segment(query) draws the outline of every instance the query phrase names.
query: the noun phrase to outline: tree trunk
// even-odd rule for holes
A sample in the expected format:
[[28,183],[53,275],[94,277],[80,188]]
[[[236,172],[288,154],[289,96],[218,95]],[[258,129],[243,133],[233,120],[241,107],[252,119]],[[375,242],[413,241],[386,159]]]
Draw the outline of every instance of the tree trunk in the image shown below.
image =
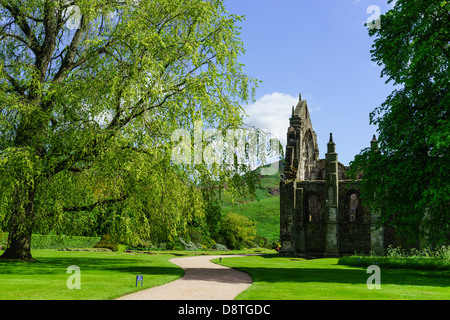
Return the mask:
[[[9,233],[8,237],[7,248],[0,258],[9,259],[34,260],[31,254],[31,238],[33,227],[35,222],[34,201],[34,190],[31,186],[25,189],[27,190],[20,190],[14,194],[13,207],[8,223],[9,227]],[[20,200],[26,202],[21,206]]]
[[22,233],[18,234],[14,234],[10,232],[10,236],[8,238],[8,246],[6,250],[0,257],[0,258],[5,259],[33,260],[31,253],[31,232],[28,234]]

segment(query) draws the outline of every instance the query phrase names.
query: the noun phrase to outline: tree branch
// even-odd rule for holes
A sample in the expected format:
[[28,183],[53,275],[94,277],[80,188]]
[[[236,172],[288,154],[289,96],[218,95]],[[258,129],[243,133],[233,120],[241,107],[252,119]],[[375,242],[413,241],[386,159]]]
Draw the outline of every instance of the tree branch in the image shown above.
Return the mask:
[[139,153],[150,154],[147,150],[141,149],[131,146],[122,146],[121,149],[127,150],[131,150]]
[[96,207],[100,205],[107,205],[125,201],[128,197],[129,196],[125,195],[121,197],[116,199],[111,199],[100,201],[97,202],[90,205],[83,206],[79,206],[65,207],[63,209],[64,212],[69,212],[86,211],[90,211],[94,209]]
[[26,40],[20,36],[12,33],[9,33],[5,32],[2,30],[1,32],[0,30],[0,35],[3,35],[5,37],[10,37],[15,39],[21,42],[27,46],[28,48],[30,44],[27,40]]
[[36,38],[27,22],[26,21],[25,16],[21,14],[19,9],[15,6],[10,3],[8,4],[4,4],[4,6],[11,14],[24,34],[25,34],[29,41],[21,41],[26,44],[28,48],[32,50],[35,54],[37,56],[40,54],[41,50],[39,43]]
[[25,89],[21,86],[19,84],[12,76],[5,72],[3,72],[3,73],[14,88],[15,91],[21,95],[24,96],[24,93]]
[[88,31],[89,27],[90,26],[86,25],[85,17],[83,16],[80,23],[80,28],[76,32],[71,42],[62,52],[67,52],[61,63],[60,68],[52,81],[58,82],[62,82],[64,78],[64,72],[70,71],[85,62],[85,60],[78,64],[74,63],[75,55],[76,57],[77,50],[84,36]]
[[69,167],[68,170],[69,172],[80,173],[87,169],[91,168],[91,166],[86,166],[88,167]]

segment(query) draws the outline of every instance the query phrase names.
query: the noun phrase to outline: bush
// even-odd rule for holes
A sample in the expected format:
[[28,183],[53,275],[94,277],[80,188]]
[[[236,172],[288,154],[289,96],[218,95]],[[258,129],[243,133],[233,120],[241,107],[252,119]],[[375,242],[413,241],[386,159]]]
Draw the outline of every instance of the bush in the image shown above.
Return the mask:
[[112,250],[113,251],[118,251],[119,245],[119,244],[114,241],[110,235],[102,235],[101,239],[98,243],[94,245],[94,248],[107,248]]
[[[201,243],[203,239],[202,233],[198,230],[195,228],[191,226],[188,226],[187,229],[187,236],[188,240],[193,242],[194,243]],[[184,237],[183,239],[185,239]]]
[[235,213],[230,213],[224,217],[221,224],[220,239],[225,242],[226,246],[233,249],[241,249],[253,246],[256,234],[256,230],[253,222],[246,217]]
[[433,270],[450,270],[450,246],[442,246],[441,248],[434,250],[428,248],[422,250],[412,249],[408,251],[400,248],[389,247],[384,256],[378,256],[373,254],[365,255],[356,255],[340,258],[338,264],[347,265],[366,267],[370,265],[377,265],[386,268],[401,268],[410,269]]
[[269,240],[265,237],[260,235],[256,235],[254,243],[257,247],[264,248],[272,249],[273,246],[272,245]]
[[203,247],[204,245],[207,248],[214,248],[214,247],[216,243],[211,237],[207,236],[203,236],[201,243]]
[[197,251],[201,249],[203,249],[202,248],[200,244],[195,244],[194,242],[190,241],[188,242],[184,240],[184,239],[180,237],[179,239],[182,244],[184,245],[184,249],[188,251]]
[[0,250],[2,250],[7,243],[7,234],[5,233],[1,230],[0,231]]
[[215,243],[214,247],[213,248],[219,251],[228,251],[228,248],[224,245],[219,243]]

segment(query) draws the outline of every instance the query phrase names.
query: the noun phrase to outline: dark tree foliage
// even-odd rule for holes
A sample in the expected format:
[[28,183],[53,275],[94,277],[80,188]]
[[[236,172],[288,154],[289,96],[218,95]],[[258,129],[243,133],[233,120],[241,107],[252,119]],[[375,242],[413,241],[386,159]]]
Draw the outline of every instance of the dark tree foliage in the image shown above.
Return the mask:
[[[179,236],[190,222],[204,217],[202,196],[198,186],[201,180],[232,184],[237,173],[247,171],[232,163],[217,162],[208,166],[192,161],[174,164],[172,160],[177,141],[173,132],[182,131],[192,135],[196,123],[222,130],[242,127],[245,114],[242,105],[253,99],[257,81],[244,73],[238,58],[244,51],[237,24],[243,17],[227,13],[222,0],[138,0],[115,1],[73,0],[0,0],[0,229],[8,233],[7,248],[0,258],[32,260],[30,248],[31,236],[37,227],[58,232],[88,231],[95,222],[100,231],[106,230],[132,243],[152,238],[170,241]],[[200,145],[204,142],[200,131]]]
[[448,243],[450,228],[450,124],[449,116],[450,88],[449,62],[450,58],[450,3],[442,0],[398,0],[393,9],[382,15],[379,28],[369,28],[369,35],[375,38],[372,52],[372,60],[383,67],[381,75],[398,87],[387,98],[385,102],[370,114],[370,123],[378,126],[379,140],[379,150],[363,149],[351,164],[353,172],[363,171],[364,175],[362,184],[364,201],[375,210],[380,209],[382,213],[382,223],[395,225],[398,233],[413,241],[424,234],[434,245]]

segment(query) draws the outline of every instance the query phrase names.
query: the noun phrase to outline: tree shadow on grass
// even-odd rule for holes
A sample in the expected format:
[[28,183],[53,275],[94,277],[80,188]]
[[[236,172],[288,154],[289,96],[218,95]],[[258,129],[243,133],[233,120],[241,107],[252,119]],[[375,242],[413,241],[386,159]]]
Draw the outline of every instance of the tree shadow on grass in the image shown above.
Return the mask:
[[[120,272],[132,274],[155,275],[166,275],[183,276],[184,270],[175,265],[167,265],[167,261],[161,260],[155,261],[124,257],[116,258],[108,256],[81,257],[76,255],[63,257],[40,257],[38,261],[26,262],[0,260],[0,275],[5,274],[29,275],[50,274],[57,274],[66,273],[67,266],[78,265],[82,271],[103,272]],[[336,269],[331,265],[320,265],[316,268],[303,266],[303,262],[294,260],[295,265],[287,267],[271,266],[244,266],[240,264],[234,268],[250,275],[254,282],[278,283],[285,282],[306,283],[317,282],[322,283],[365,284],[369,276],[365,268],[336,265]],[[381,269],[381,284],[445,287],[450,288],[450,271],[433,271],[402,269]],[[195,269],[189,269],[204,280],[209,281],[230,282],[226,276],[222,280],[218,278],[208,269],[199,268]],[[266,263],[270,263],[270,259],[278,256],[275,255],[261,256]]]
[[[26,262],[13,260],[0,260],[0,275],[5,274],[30,275],[47,274],[57,274],[66,273],[67,267],[74,265],[78,266],[82,271],[97,272],[119,272],[137,274],[166,275],[183,275],[183,270],[179,267],[175,265],[169,267],[165,261],[144,261],[137,259],[129,259],[121,257],[117,259],[109,257],[88,257],[68,256],[66,257],[41,257],[36,261],[30,261]],[[166,266],[161,266],[161,263],[166,264]]]
[[[275,254],[273,255],[261,255],[261,265],[257,266],[254,264],[247,266],[238,263],[234,267],[239,270],[250,274],[254,282],[263,282],[270,283],[285,282],[308,283],[315,282],[328,283],[359,284],[365,284],[373,272],[367,273],[367,268],[341,265],[336,264],[322,265],[318,264],[317,268],[309,266],[316,259],[307,260],[296,258],[285,258],[293,264],[285,267],[277,266],[279,256]],[[404,285],[421,286],[444,287],[450,288],[450,271],[403,269],[392,269],[380,267],[381,281],[383,284]],[[322,259],[317,259],[318,262]]]
[[[367,273],[365,269],[358,270],[356,269],[308,268],[295,269],[289,268],[253,268],[239,267],[237,269],[250,274],[254,282],[292,282],[303,283],[312,282],[333,283],[356,284],[365,284],[368,278],[372,273]],[[449,273],[441,273],[437,271],[431,271],[407,270],[392,269],[386,270],[381,269],[381,281],[383,284],[406,285],[422,286],[445,287],[450,288],[450,280]]]

